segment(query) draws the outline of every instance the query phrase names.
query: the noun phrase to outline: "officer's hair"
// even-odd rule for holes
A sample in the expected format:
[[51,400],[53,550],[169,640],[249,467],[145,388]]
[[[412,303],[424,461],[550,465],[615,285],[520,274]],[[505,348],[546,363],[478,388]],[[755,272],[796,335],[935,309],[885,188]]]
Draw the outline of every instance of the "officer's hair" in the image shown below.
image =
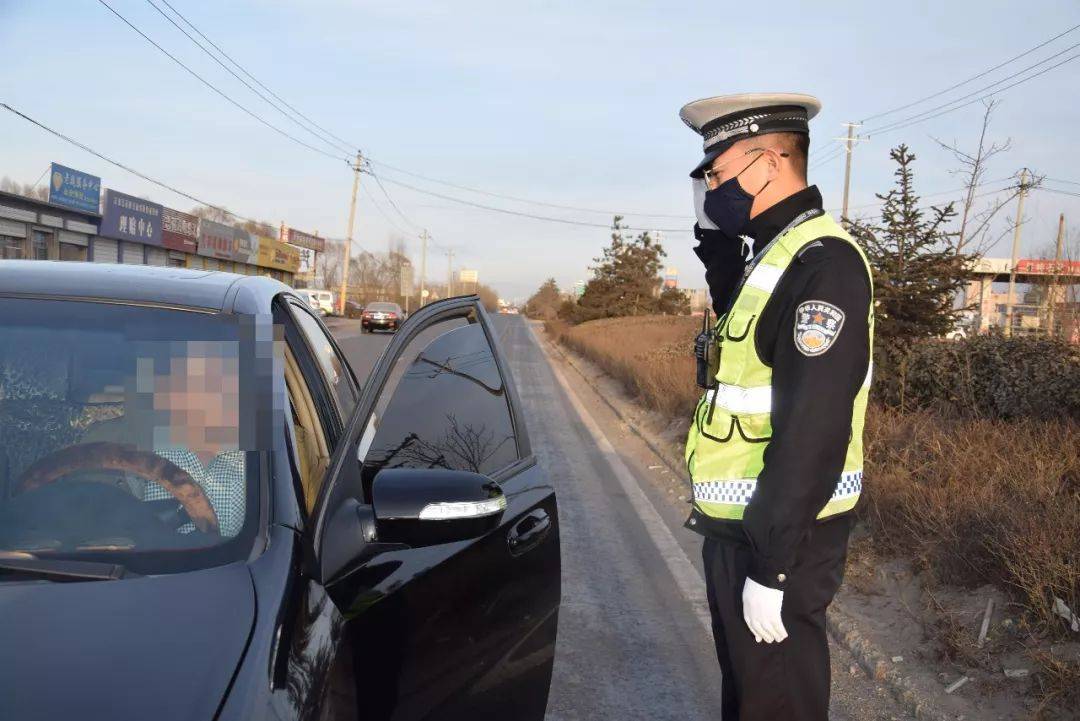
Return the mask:
[[774,133],[775,143],[785,152],[789,154],[789,160],[795,172],[805,182],[807,178],[807,163],[809,148],[809,135],[805,133],[788,132],[790,133]]

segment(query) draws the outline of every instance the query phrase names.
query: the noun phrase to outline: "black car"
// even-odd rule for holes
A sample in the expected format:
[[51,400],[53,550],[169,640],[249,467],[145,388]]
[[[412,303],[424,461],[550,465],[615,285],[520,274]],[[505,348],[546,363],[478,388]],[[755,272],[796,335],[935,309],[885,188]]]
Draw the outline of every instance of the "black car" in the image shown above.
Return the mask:
[[404,319],[404,312],[398,304],[389,302],[373,302],[366,305],[361,315],[362,323],[362,332],[372,332],[377,329],[397,331]]
[[555,493],[533,456],[514,385],[487,316],[475,296],[430,303],[411,317],[361,382],[318,317],[289,287],[268,278],[168,268],[0,260],[0,648],[0,714],[3,718],[156,719],[542,719],[552,667],[560,594],[559,532]]
[[345,318],[358,318],[362,315],[364,308],[363,304],[352,300],[346,300],[345,305]]

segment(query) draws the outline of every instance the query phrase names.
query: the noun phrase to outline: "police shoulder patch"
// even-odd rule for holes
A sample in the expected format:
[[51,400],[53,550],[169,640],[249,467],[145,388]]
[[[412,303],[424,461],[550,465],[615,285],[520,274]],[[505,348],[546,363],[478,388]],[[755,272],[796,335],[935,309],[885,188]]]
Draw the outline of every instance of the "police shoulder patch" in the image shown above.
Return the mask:
[[794,342],[797,349],[806,356],[818,356],[824,354],[834,343],[840,332],[846,315],[840,308],[833,304],[817,300],[807,300],[796,308],[794,330]]

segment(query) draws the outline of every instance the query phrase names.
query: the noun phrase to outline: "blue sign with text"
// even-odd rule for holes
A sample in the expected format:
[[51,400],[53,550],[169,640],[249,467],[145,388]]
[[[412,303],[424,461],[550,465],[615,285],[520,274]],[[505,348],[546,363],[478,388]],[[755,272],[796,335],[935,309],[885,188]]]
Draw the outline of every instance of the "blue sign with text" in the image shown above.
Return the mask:
[[102,220],[100,226],[99,235],[106,237],[137,242],[149,245],[162,246],[162,205],[124,194],[111,189],[106,189]]
[[100,186],[100,178],[61,165],[54,162],[51,166],[49,192],[49,202],[76,210],[95,214],[99,212]]

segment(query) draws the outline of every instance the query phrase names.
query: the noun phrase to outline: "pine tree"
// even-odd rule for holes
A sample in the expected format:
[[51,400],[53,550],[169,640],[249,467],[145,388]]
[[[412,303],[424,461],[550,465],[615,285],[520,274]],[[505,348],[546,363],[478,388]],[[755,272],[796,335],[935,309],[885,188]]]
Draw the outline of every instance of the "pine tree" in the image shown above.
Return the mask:
[[562,300],[559,288],[554,278],[548,278],[529,299],[526,304],[526,313],[531,317],[547,320],[555,318]]
[[674,313],[689,312],[688,302],[682,303],[678,300],[686,297],[679,291],[660,293],[662,259],[667,256],[661,245],[655,241],[647,230],[628,240],[624,236],[623,216],[615,216],[612,228],[611,244],[604,249],[601,256],[594,259],[593,277],[586,285],[582,296],[576,305],[567,307],[562,315],[571,315],[569,319],[578,322],[601,318],[642,315],[667,312]]
[[957,294],[971,278],[971,257],[957,254],[957,233],[948,229],[949,223],[957,214],[953,202],[926,210],[919,207],[919,197],[915,192],[912,164],[917,157],[902,143],[890,151],[890,158],[897,163],[895,187],[886,194],[876,194],[884,202],[880,224],[857,221],[851,223],[849,229],[865,250],[873,271],[875,306],[875,377],[881,378],[903,373],[904,361],[912,343],[921,339],[944,336],[953,329],[964,309],[955,307]]
[[947,229],[949,221],[957,215],[953,203],[923,211],[919,206],[919,196],[915,193],[912,163],[916,158],[904,144],[890,151],[890,156],[897,164],[896,187],[884,195],[877,195],[884,203],[880,225],[853,223],[853,233],[863,245],[874,271],[875,290],[878,312],[876,331],[878,338],[887,341],[907,342],[925,337],[943,336],[953,328],[962,309],[953,308],[956,294],[969,280],[969,259],[955,254],[956,233]]

